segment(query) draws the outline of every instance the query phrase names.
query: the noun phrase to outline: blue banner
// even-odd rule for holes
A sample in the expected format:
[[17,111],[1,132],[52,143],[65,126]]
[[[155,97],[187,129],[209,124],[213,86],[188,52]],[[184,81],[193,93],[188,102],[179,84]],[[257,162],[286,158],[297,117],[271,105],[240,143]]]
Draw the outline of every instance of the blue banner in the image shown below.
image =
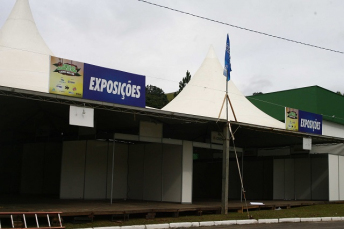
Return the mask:
[[302,132],[322,135],[322,115],[312,113],[299,110],[299,118],[298,122],[299,131]]
[[83,98],[88,99],[120,104],[141,107],[145,108],[145,76],[139,75],[134,74],[116,70],[97,66],[84,63],[84,75],[83,94]]

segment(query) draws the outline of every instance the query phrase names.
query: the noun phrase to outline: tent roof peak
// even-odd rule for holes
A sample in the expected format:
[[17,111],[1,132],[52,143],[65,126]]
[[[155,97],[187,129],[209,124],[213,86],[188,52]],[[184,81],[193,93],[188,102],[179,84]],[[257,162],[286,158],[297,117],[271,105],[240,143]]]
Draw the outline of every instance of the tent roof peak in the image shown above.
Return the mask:
[[31,10],[30,5],[28,0],[17,0],[10,14],[2,28],[0,30],[0,46],[8,48],[38,53],[51,55],[53,53],[51,51],[44,41],[39,32],[36,26]]

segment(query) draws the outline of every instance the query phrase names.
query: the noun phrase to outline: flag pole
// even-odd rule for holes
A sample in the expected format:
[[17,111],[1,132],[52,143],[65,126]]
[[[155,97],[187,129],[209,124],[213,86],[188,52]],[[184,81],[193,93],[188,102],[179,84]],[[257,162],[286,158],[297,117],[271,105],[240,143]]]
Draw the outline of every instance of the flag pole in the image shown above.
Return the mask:
[[228,198],[229,170],[229,130],[228,105],[228,75],[230,70],[229,59],[229,38],[227,33],[226,51],[225,56],[225,68],[227,68],[225,77],[226,87],[226,94],[224,100],[225,98],[226,106],[226,124],[225,124],[223,129],[224,141],[223,145],[222,170],[222,193],[221,210],[221,214],[228,214]]
[[228,124],[229,126],[228,113],[228,98],[227,100],[228,85],[227,76],[226,79],[226,95],[225,99],[226,103],[226,124],[225,124],[223,129],[224,141],[223,153],[222,166],[222,197],[221,210],[221,214],[228,214],[228,198],[229,170],[229,144],[230,146],[229,139],[229,131]]

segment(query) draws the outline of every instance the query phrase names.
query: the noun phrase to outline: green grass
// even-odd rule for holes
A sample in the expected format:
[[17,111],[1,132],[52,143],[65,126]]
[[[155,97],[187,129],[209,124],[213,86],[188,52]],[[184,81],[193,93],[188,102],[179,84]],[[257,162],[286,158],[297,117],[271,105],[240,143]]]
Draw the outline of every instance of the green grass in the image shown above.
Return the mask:
[[[152,224],[157,224],[177,222],[193,222],[208,221],[231,220],[236,220],[247,219],[248,217],[246,212],[242,213],[230,212],[226,215],[221,215],[217,214],[197,216],[192,215],[175,217],[165,217],[159,217],[159,216],[154,219],[147,219],[143,218],[144,216],[140,218],[132,218],[127,221],[119,220],[115,222],[110,222],[110,217],[101,219],[96,216],[93,223],[81,224],[64,223],[64,225],[67,229],[76,228],[86,228],[95,227],[116,226],[137,225]],[[301,207],[297,207],[289,209],[275,210],[253,210],[248,213],[255,219],[285,218],[302,217],[327,217],[344,216],[344,204],[323,204],[321,205],[317,205]]]

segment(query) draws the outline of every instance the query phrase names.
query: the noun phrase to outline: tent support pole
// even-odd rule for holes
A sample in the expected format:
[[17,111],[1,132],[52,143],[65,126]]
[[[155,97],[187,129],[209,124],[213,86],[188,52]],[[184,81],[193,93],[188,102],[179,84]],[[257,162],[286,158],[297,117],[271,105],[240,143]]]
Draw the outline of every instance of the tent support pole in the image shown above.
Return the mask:
[[229,171],[229,130],[227,126],[228,124],[227,122],[224,126],[223,130],[224,138],[224,142],[222,162],[222,197],[221,210],[221,214],[228,214],[228,195]]
[[225,77],[226,83],[226,93],[225,97],[226,102],[226,118],[227,122],[224,126],[223,132],[224,138],[223,148],[222,167],[222,193],[221,214],[228,214],[228,193],[229,173],[229,131],[228,124],[229,126],[228,117],[228,104],[229,100],[226,100],[227,97],[228,99],[228,84],[227,77]]

